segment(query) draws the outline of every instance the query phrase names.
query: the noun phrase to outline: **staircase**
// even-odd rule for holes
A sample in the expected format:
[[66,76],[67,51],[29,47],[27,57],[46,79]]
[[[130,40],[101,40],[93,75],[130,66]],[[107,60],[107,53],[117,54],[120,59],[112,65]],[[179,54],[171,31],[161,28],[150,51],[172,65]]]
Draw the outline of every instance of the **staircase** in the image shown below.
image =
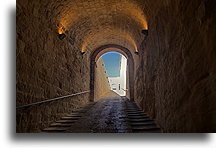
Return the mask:
[[[97,121],[89,127],[91,129],[92,127],[100,129],[101,130],[95,130],[100,132],[104,130],[107,132],[110,127],[119,127],[119,129],[123,128],[122,130],[131,133],[160,133],[161,131],[154,121],[149,118],[148,115],[143,112],[135,103],[136,102],[131,101],[125,97],[121,97],[123,101],[117,101],[115,100],[117,99],[112,99],[110,103],[110,101],[95,102],[90,103],[79,109],[65,116],[51,124],[46,128],[42,130],[42,132],[51,133],[64,133],[74,131],[70,128],[74,128],[75,132],[80,129],[85,129],[86,124],[84,123],[89,123],[93,121]],[[118,105],[114,107],[115,103],[115,102],[119,103],[123,103],[122,109],[118,108]],[[108,113],[105,118],[101,117],[102,118],[94,118],[96,117],[100,115],[101,115],[101,113],[105,115],[105,113]],[[102,107],[96,112],[89,114],[92,110],[97,109],[98,105]],[[115,123],[115,126],[109,126],[109,123],[111,124]],[[87,130],[83,132],[91,132],[91,130]],[[109,120],[107,121],[108,117],[113,117]],[[110,122],[105,124],[104,125],[104,121],[106,122]],[[102,130],[100,126],[100,125],[103,125]],[[118,119],[117,118],[121,119],[119,121],[117,123]],[[110,130],[112,131],[110,132],[117,131],[115,130]],[[122,115],[122,117],[119,117],[119,115]],[[122,131],[121,130],[116,130],[119,131],[117,132]],[[101,105],[99,104],[102,103]],[[126,126],[121,126],[124,125]]]
[[61,117],[61,120],[59,120],[51,124],[50,125],[49,127],[42,130],[42,132],[50,133],[54,133],[65,132],[67,130],[78,120],[95,104],[95,102],[91,102],[93,103],[90,103],[79,109],[63,117]]
[[160,129],[153,120],[150,119],[147,114],[146,114],[140,109],[139,108],[135,103],[135,102],[127,100],[126,103],[126,112],[128,120],[128,122],[131,127],[133,133],[159,133],[161,132]]

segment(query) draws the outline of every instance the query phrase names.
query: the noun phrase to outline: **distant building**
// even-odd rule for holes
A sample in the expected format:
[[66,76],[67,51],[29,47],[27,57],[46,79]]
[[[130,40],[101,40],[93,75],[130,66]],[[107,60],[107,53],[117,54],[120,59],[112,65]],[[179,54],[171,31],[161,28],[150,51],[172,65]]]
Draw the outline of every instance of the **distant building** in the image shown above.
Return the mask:
[[127,64],[127,60],[122,54],[120,57],[120,76],[118,77],[108,77],[109,82],[110,84],[111,90],[112,90],[121,96],[125,96],[126,94],[126,72]]

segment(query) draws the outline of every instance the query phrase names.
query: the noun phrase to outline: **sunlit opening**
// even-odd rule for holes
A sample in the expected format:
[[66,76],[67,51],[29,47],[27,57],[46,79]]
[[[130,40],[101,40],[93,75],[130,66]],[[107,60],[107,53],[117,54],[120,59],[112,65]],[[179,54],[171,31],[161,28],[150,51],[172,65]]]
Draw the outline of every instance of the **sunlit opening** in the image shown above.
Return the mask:
[[125,96],[126,94],[126,75],[127,61],[126,57],[121,54],[117,52],[108,52],[104,54],[103,53],[102,57],[105,67],[109,83],[110,87],[111,90],[115,92],[119,95],[121,96]]

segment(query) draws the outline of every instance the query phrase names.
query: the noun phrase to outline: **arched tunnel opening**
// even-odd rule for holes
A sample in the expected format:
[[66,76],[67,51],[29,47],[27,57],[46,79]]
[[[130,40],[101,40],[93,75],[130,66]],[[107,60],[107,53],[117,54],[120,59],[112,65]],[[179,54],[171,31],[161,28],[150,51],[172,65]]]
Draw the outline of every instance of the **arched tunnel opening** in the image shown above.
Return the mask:
[[[92,53],[90,67],[91,67],[90,72],[91,70],[90,79],[90,84],[91,92],[90,99],[92,99],[96,100],[104,94],[104,93],[112,95],[114,93],[108,93],[110,89],[115,92],[117,92],[118,95],[123,96],[127,96],[128,99],[133,100],[134,100],[134,82],[133,84],[134,76],[134,60],[132,55],[129,49],[125,48],[125,47],[113,44],[107,44],[109,45],[105,45],[98,48]],[[104,65],[103,61],[102,56],[105,56],[105,54],[110,52],[111,51],[118,53],[119,57],[119,61],[116,61],[119,66],[118,70],[119,72],[119,76],[115,78],[108,78],[106,73],[106,69],[102,68],[104,67],[97,67],[97,63],[98,65]],[[100,78],[101,74],[105,78],[103,81],[109,82],[107,83],[101,83],[101,76]],[[113,58],[107,57],[109,58],[105,60],[108,62],[112,61],[113,63]],[[99,71],[99,70],[100,69],[105,72]],[[106,90],[107,91],[103,92],[103,87],[105,91]],[[100,72],[100,75],[97,74]],[[120,86],[123,85],[123,88]],[[114,69],[110,69],[111,71]],[[116,86],[111,86],[114,85]]]
[[129,90],[127,86],[128,84],[128,76],[127,71],[128,73],[127,66],[127,58],[123,55],[118,52],[110,51],[111,52],[107,52],[100,56],[95,65],[95,80],[94,85],[95,83],[94,90],[94,100],[98,100],[101,99],[106,98],[113,95],[124,96],[129,96],[128,92],[127,91]]
[[[109,132],[114,133],[123,132],[136,133],[163,132],[167,133],[198,132],[216,132],[216,126],[215,117],[216,113],[215,92],[215,3],[210,0],[198,0],[194,1],[180,0],[155,1],[149,0],[142,1],[138,0],[93,0],[89,1],[75,0],[55,1],[57,0],[37,1],[17,0],[16,29],[16,39],[17,43],[16,56],[16,132],[20,133],[51,132]],[[97,70],[102,55],[111,51],[118,52],[127,59],[126,84],[126,95],[118,96],[111,99],[100,99],[99,89],[103,90],[105,86],[100,86],[97,79],[101,77]],[[116,89],[122,87],[116,86]]]

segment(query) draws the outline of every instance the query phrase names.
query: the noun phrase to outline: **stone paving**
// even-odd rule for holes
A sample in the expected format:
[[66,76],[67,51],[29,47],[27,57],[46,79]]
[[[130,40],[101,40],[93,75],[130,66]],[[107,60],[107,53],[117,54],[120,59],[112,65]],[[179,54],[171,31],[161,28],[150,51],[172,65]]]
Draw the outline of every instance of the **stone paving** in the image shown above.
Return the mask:
[[125,97],[121,97],[113,93],[112,93],[107,96],[102,98],[96,102],[90,103],[70,114],[53,123],[47,128],[43,129],[43,132],[53,132],[76,133],[133,133],[156,133],[160,132],[160,128],[156,125],[154,121],[150,119],[147,115],[140,110],[134,102]]
[[125,103],[126,99],[119,96],[114,96],[116,97],[110,96],[112,97],[105,97],[105,98],[98,101],[97,102],[93,107],[89,109],[89,111],[81,118],[68,130],[65,132],[86,133],[90,133],[88,132],[95,133],[120,133],[131,132],[131,129],[126,119],[126,112],[124,111],[125,107]]

